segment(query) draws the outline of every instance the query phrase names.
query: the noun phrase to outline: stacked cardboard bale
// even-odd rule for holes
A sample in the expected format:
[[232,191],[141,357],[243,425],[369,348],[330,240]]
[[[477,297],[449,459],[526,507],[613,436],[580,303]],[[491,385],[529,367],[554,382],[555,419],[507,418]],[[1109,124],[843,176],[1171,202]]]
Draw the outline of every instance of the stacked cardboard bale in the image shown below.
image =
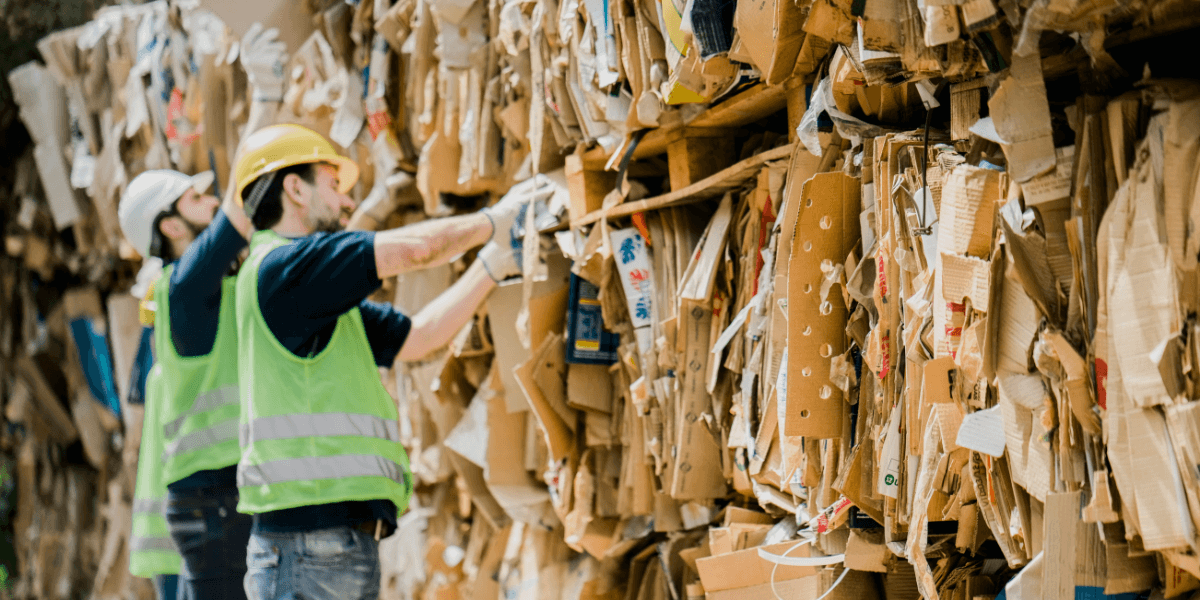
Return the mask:
[[[544,197],[551,209],[528,220],[523,282],[501,286],[450,347],[428,361],[380,370],[396,401],[419,489],[398,533],[382,544],[384,598],[622,598],[637,599],[1090,597],[1151,591],[1170,598],[1199,589],[1200,459],[1196,383],[1200,88],[1193,73],[1166,58],[1196,26],[1196,2],[1029,1],[603,2],[405,0],[309,1],[306,12],[212,0],[195,7],[155,3],[102,10],[93,22],[43,40],[44,67],[31,64],[8,75],[35,145],[19,166],[6,226],[4,365],[6,443],[16,458],[19,596],[145,594],[146,587],[123,574],[131,483],[129,374],[139,334],[132,288],[140,259],[119,234],[114,209],[126,182],[145,168],[214,169],[223,188],[249,106],[236,41],[255,19],[283,27],[291,55],[281,119],[314,126],[363,166],[353,227],[379,229],[476,208],[506,193]],[[413,313],[452,283],[470,258],[386,282],[377,295]],[[66,540],[69,556],[46,554]]]

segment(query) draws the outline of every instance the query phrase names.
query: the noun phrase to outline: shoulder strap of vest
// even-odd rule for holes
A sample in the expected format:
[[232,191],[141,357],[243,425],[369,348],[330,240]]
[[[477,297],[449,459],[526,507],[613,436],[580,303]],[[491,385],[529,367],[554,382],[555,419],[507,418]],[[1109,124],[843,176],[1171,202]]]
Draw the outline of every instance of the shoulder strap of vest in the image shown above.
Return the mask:
[[254,233],[251,238],[250,245],[251,252],[247,262],[256,262],[261,260],[267,253],[276,248],[287,244],[292,241],[278,234],[271,230],[262,230]]

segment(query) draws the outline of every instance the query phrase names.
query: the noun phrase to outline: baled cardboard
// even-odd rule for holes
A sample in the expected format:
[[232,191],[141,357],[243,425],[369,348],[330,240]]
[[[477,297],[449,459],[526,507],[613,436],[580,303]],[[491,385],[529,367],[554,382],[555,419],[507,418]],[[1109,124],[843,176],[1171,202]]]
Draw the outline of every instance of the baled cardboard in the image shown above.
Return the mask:
[[[697,560],[697,568],[707,594],[762,585],[769,585],[773,576],[777,585],[783,582],[816,576],[818,570],[814,567],[777,566],[759,555],[759,548],[751,548],[718,555]],[[795,541],[760,547],[764,551],[780,556],[793,549],[785,556],[803,558],[811,555],[806,544],[796,548]]]
[[850,535],[845,554],[846,558],[845,562],[846,568],[862,571],[884,573],[888,571],[887,563],[889,559],[889,553],[883,541],[882,530],[864,530],[852,529]]
[[800,16],[800,6],[784,1],[769,1],[755,4],[738,3],[734,18],[734,22],[742,42],[742,50],[748,54],[770,84],[780,84],[791,74],[805,38],[804,21]]
[[1057,160],[1054,148],[1049,108],[1044,81],[1042,77],[1040,58],[1036,54],[1031,56],[1014,55],[1010,73],[987,103],[1009,164],[1009,172],[1018,182],[1025,182],[1056,168]]
[[672,478],[671,496],[678,499],[702,499],[722,497],[726,492],[726,484],[720,468],[722,451],[718,440],[708,428],[703,415],[712,410],[705,384],[704,375],[709,354],[707,350],[713,310],[706,303],[686,302],[679,308],[683,320],[683,342],[686,349],[685,361],[688,370],[677,374],[682,388],[676,413],[679,431]]
[[783,434],[820,438],[840,437],[845,406],[841,393],[829,378],[832,357],[845,352],[845,335],[846,305],[838,296],[820,297],[822,266],[841,263],[858,240],[859,188],[852,178],[838,173],[817,174],[804,184],[791,253],[788,284],[788,366],[789,380],[786,413],[782,429]]
[[[563,346],[561,335],[553,335],[546,338],[541,346],[534,352],[529,361],[516,367],[513,372],[520,390],[525,396],[546,437],[546,442],[554,461],[563,460],[571,454],[574,444],[574,437],[572,432],[575,427],[576,417],[574,410],[567,407],[562,382],[553,366],[557,361],[561,367]],[[552,372],[539,377],[546,369]]]

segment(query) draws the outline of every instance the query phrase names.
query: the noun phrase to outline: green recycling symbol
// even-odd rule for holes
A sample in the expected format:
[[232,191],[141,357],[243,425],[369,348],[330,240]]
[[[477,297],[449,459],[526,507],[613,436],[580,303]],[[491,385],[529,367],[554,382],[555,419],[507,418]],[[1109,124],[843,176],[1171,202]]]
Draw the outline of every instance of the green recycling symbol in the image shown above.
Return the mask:
[[885,476],[885,480],[884,481],[886,485],[895,485],[896,481],[896,479],[894,475],[889,474]]

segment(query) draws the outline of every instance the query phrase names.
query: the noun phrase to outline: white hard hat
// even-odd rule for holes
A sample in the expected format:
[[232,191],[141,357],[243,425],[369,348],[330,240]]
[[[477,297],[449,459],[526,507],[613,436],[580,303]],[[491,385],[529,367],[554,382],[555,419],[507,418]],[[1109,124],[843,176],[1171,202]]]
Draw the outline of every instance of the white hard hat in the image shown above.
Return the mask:
[[131,181],[122,196],[118,209],[119,223],[125,236],[140,254],[144,258],[149,258],[155,220],[190,188],[202,193],[212,186],[215,177],[211,171],[205,171],[193,176],[189,176],[174,170],[150,170],[140,174]]

